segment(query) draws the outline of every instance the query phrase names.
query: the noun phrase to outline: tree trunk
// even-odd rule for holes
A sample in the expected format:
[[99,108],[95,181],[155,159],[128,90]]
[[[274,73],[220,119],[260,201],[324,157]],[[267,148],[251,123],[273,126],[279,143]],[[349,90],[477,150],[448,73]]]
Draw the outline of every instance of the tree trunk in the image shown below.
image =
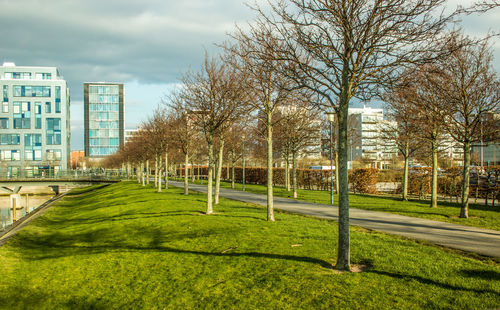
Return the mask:
[[169,174],[168,167],[169,167],[168,164],[168,152],[165,152],[165,189],[168,189],[168,172]]
[[142,162],[141,165],[141,174],[142,182],[142,186],[145,186],[145,177],[144,166],[144,162]]
[[285,186],[287,191],[289,191],[291,190],[290,185],[290,178],[289,161],[289,154],[286,154],[285,157]]
[[220,145],[218,157],[217,163],[218,162],[216,174],[215,187],[215,204],[218,204],[219,202],[220,185],[222,172],[223,158],[224,143],[224,139],[222,137],[220,140]]
[[184,171],[185,169],[184,178],[184,195],[188,195],[189,193],[189,187],[188,183],[189,175],[188,171],[189,159],[189,154],[186,150],[185,157],[185,164]]
[[[339,163],[338,152],[336,149],[335,154],[335,181],[336,193],[339,194]],[[336,147],[337,149],[337,146]]]
[[231,159],[232,165],[231,170],[232,175],[231,176],[231,188],[234,189],[235,187],[235,150],[233,149],[231,153],[232,155]]
[[[463,146],[464,154],[463,170],[462,191],[462,201],[460,214],[460,218],[468,218],[468,214],[469,184],[470,162],[470,153],[471,143],[468,141],[466,141]],[[494,199],[493,202],[494,205]]]
[[136,173],[137,181],[140,185],[141,181],[140,166],[140,165],[138,162],[136,165]]
[[208,183],[207,190],[207,209],[206,214],[213,214],[212,197],[213,192],[212,194],[213,187],[212,189],[213,182],[212,184],[213,158],[213,137],[210,136],[207,142],[208,142],[208,168],[207,185]]
[[405,142],[405,146],[404,163],[404,169],[403,182],[403,186],[402,199],[406,201],[408,201],[408,173],[409,159],[408,155],[409,149],[409,143],[407,142]]
[[195,183],[195,176],[194,163],[192,159],[191,161],[191,170],[190,168],[191,173],[191,177],[192,183]]
[[267,113],[267,138],[266,136],[267,144],[267,220],[274,222],[275,220],[274,215],[273,192],[273,140],[272,142],[273,134],[272,114],[269,110]]
[[162,190],[162,177],[161,179],[162,171],[162,158],[160,154],[158,157],[158,183],[157,192],[161,192]]
[[155,155],[155,173],[154,180],[155,188],[157,187],[158,181],[158,162],[157,155]]
[[437,208],[437,187],[438,165],[438,157],[437,140],[435,139],[431,141],[432,145],[432,175],[431,196],[431,207],[433,208]]
[[338,181],[339,185],[339,215],[338,222],[339,226],[338,249],[337,262],[335,268],[341,270],[350,271],[350,242],[349,219],[349,205],[348,182],[348,169],[347,164],[348,142],[348,116],[349,96],[348,92],[349,88],[348,79],[348,73],[346,68],[344,68],[343,77],[342,75],[343,82],[341,95],[339,99],[338,115],[339,133],[338,141],[339,163],[339,177]]
[[297,184],[296,165],[296,150],[294,151],[292,151],[292,173],[293,191],[293,198],[297,198]]
[[146,160],[146,184],[150,185],[149,184],[150,180],[149,181],[150,175],[149,164],[149,160],[150,159]]

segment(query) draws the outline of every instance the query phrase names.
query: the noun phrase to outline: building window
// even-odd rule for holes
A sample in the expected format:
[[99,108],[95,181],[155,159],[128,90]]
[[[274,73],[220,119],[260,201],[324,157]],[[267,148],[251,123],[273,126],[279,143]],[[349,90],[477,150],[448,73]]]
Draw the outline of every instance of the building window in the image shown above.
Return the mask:
[[50,97],[51,95],[51,87],[49,86],[23,86],[15,85],[14,87],[13,85],[14,95],[16,97]]
[[46,152],[46,159],[49,160],[55,160],[59,161],[62,160],[62,151],[59,149],[48,149]]
[[7,118],[0,118],[0,129],[8,129],[9,127],[9,119]]
[[31,127],[31,106],[30,102],[14,102],[13,104],[14,112],[13,117],[14,123],[13,128],[16,129],[30,129]]
[[42,123],[41,107],[41,103],[39,102],[37,103],[35,103],[35,129],[41,129]]
[[25,134],[24,137],[25,159],[26,160],[34,160],[38,161],[42,160],[41,157],[42,139],[42,135],[40,134]]
[[45,113],[51,113],[51,102],[46,102],[45,105]]
[[0,150],[0,160],[5,161],[19,161],[20,159],[20,154],[19,150]]
[[8,113],[9,111],[9,103],[7,102],[2,102],[2,108],[1,106],[2,113]]
[[36,79],[41,80],[51,80],[52,78],[52,77],[51,73],[36,73]]
[[3,145],[19,145],[20,143],[20,135],[18,134],[0,134],[0,144]]
[[8,85],[3,85],[3,100],[4,102],[8,102]]
[[46,137],[47,145],[60,145],[61,143],[61,119],[59,118],[47,118],[46,121]]
[[29,72],[12,72],[10,73],[6,73],[6,78],[17,79],[22,79],[27,80],[31,79],[31,73]]

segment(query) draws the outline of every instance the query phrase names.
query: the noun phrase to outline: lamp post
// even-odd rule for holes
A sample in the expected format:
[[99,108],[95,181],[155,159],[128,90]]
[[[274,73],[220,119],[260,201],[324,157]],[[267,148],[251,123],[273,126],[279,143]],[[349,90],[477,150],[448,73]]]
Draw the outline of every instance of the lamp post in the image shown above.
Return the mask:
[[242,134],[242,191],[245,191],[245,134]]
[[335,118],[335,113],[331,112],[327,112],[328,118],[328,120],[330,124],[330,202],[332,206],[334,204],[333,187],[333,125]]

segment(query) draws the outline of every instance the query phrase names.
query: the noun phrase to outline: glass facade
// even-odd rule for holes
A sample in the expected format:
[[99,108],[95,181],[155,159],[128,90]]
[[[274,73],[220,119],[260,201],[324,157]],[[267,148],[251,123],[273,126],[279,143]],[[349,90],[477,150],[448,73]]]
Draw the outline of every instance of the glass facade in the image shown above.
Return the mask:
[[120,143],[120,85],[88,85],[88,155],[95,157],[102,157],[110,155],[114,153],[118,150]]
[[69,96],[67,84],[54,67],[17,67],[13,64],[6,65],[0,66],[0,175],[9,177],[18,176],[42,176],[47,173],[47,167],[51,167],[53,173],[68,168],[70,151]]

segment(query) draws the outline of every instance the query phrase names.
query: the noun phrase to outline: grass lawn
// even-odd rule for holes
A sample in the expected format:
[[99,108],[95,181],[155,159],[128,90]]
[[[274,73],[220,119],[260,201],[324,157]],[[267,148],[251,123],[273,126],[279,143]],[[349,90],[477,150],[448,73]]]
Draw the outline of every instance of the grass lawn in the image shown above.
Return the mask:
[[351,253],[352,263],[369,266],[364,272],[336,274],[330,269],[336,258],[337,222],[279,212],[276,223],[265,222],[266,212],[264,208],[224,199],[216,206],[214,215],[204,215],[205,197],[201,194],[182,195],[182,189],[172,188],[157,194],[152,186],[144,188],[132,182],[125,182],[86,192],[82,190],[66,197],[44,215],[34,221],[0,248],[0,309],[110,309],[197,309],[201,308],[236,309],[442,309],[490,309],[500,307],[500,264],[496,261],[463,256],[455,251],[383,234],[352,228]]
[[[469,218],[465,219],[459,218],[460,210],[460,205],[456,203],[438,201],[438,208],[429,208],[430,202],[414,200],[406,201],[396,198],[357,194],[349,194],[349,203],[350,207],[398,214],[402,215],[422,218],[490,229],[496,230],[500,230],[500,207],[494,207],[477,204],[469,204]],[[325,204],[330,204],[330,193],[326,191],[304,190],[300,189],[298,192],[298,200],[306,201]],[[260,185],[246,184],[245,189],[250,192],[261,194],[267,194],[265,185]],[[274,194],[279,197],[292,198],[294,194],[281,187],[274,187]],[[221,186],[225,188],[231,188],[231,182],[222,182]],[[242,184],[236,183],[235,189],[242,190]],[[338,195],[334,195],[334,201],[336,205],[338,201]]]

